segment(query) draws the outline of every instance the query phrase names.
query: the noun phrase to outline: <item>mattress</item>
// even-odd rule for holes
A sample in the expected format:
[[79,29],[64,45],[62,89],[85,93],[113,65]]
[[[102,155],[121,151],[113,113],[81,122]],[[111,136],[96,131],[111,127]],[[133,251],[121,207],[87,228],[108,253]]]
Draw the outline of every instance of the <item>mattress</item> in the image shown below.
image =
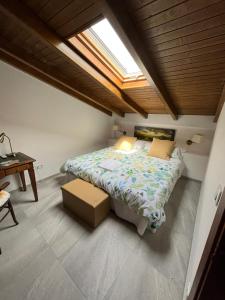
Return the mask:
[[[134,212],[138,215],[144,217],[147,221],[147,227],[154,231],[166,220],[164,206],[168,199],[178,179],[181,175],[183,170],[183,162],[179,155],[175,155],[168,161],[149,156],[146,150],[141,149],[130,153],[123,153],[110,147],[69,159],[65,163],[62,171],[70,173],[91,183],[104,190],[114,199],[122,204],[126,205]],[[118,167],[111,170],[102,167],[108,160],[112,161],[119,162]]]

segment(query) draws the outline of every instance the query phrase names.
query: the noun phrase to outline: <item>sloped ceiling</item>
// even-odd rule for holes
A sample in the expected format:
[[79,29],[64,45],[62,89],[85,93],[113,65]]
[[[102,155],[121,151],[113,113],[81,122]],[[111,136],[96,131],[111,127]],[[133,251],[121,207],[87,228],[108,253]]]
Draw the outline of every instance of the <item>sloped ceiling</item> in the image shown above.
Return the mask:
[[[153,1],[127,0],[123,2],[125,8],[118,18],[129,18],[135,27],[135,31],[140,37],[144,51],[149,57],[156,67],[158,76],[164,88],[170,97],[176,115],[186,114],[205,115],[219,115],[221,104],[224,100],[224,93],[222,93],[225,81],[225,1],[207,0],[157,0]],[[29,62],[29,68],[32,69],[32,61],[43,65],[42,73],[49,77],[48,71],[56,76],[58,87],[62,86],[77,97],[91,105],[109,114],[113,112],[123,115],[125,113],[136,112],[145,117],[149,113],[171,113],[160,96],[160,92],[155,85],[149,82],[149,86],[128,88],[121,91],[115,86],[115,92],[111,85],[110,78],[106,78],[106,84],[90,75],[78,65],[70,60],[43,36],[35,32],[34,28],[30,29],[29,24],[25,24],[20,12],[25,8],[38,19],[60,39],[62,43],[66,43],[68,38],[81,31],[102,18],[105,12],[103,8],[105,2],[117,6],[120,1],[108,1],[78,0],[74,1],[68,0],[63,1],[55,0],[25,0],[21,1],[0,1],[0,40],[1,58],[13,64],[24,54],[22,62],[16,66],[21,68],[26,65],[26,57],[32,58]],[[41,71],[36,68],[33,74]],[[49,79],[54,81],[54,77]]]

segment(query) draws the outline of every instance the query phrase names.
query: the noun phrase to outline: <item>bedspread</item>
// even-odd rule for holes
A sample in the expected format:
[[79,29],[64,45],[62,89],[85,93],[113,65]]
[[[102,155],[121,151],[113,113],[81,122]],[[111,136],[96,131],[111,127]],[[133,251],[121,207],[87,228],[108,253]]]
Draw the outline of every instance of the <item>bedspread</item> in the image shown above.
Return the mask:
[[[164,208],[165,203],[167,202],[176,182],[181,175],[183,168],[183,161],[177,157],[172,158],[168,161],[152,157],[148,155],[146,150],[139,150],[133,153],[124,154],[110,147],[95,152],[83,155],[67,160],[64,165],[63,170],[91,183],[105,190],[110,196],[119,201],[126,203],[130,208],[134,209],[136,213],[145,217],[148,219],[148,227],[153,231],[157,229],[166,219]],[[119,168],[112,170],[108,170],[100,167],[100,164],[108,159],[118,161],[121,163]]]

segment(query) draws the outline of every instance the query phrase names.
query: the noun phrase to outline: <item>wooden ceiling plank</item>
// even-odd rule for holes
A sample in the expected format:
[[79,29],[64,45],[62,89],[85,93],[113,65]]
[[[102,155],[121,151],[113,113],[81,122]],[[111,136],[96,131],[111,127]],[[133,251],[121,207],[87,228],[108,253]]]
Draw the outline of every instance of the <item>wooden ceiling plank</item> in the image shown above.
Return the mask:
[[161,64],[160,66],[160,70],[165,72],[167,73],[179,71],[189,70],[193,70],[203,68],[208,68],[212,66],[213,67],[216,65],[220,65],[220,63],[224,64],[225,60],[225,56],[223,57],[219,56],[214,59],[215,60],[208,59],[207,61],[203,61],[199,60],[198,62],[191,62],[173,66],[172,64],[168,66],[165,64]]
[[222,92],[217,108],[216,113],[214,118],[214,122],[217,122],[218,120],[222,109],[225,101],[225,83],[222,91]]
[[188,0],[190,1],[185,1],[165,11],[163,10],[159,13],[154,16],[147,18],[142,21],[142,26],[146,29],[150,28],[157,27],[163,24],[166,24],[180,18],[190,15],[190,14],[208,7],[221,1],[219,0],[197,0],[199,1],[193,0]]
[[131,6],[133,9],[138,10],[143,8],[149,4],[157,0],[138,0],[140,1],[134,0],[127,0],[126,2],[128,1]]
[[31,8],[36,10],[38,12],[47,4],[48,0],[24,0],[22,1],[31,7]]
[[[190,36],[194,34],[199,34],[212,29],[225,23],[225,14],[223,13],[219,13],[219,15],[214,16],[198,22],[197,23],[193,22],[193,24],[188,25],[173,31],[158,36],[152,37],[152,43],[159,46],[167,43],[168,42],[172,42],[180,38],[185,38]],[[147,39],[151,38],[150,36],[145,38],[147,38]]]
[[211,38],[225,34],[225,27],[224,29],[225,21],[225,17],[222,23],[219,25],[218,26],[195,33],[190,34],[183,37],[178,38],[171,41],[164,42],[155,46],[156,50],[158,51],[162,51],[178,47],[195,43],[196,42],[207,40]]
[[[59,13],[57,13],[51,17],[49,19],[50,23],[49,24],[55,28],[57,29],[60,28],[69,22],[73,19],[75,19],[93,5],[93,0],[84,0],[86,1],[81,0],[77,0],[75,1],[71,1],[60,10]],[[61,1],[62,3],[65,1]]]
[[[175,33],[174,37],[176,37],[176,33],[181,29],[187,26],[193,25],[194,24],[219,15],[223,13],[225,13],[225,10],[224,3],[221,1],[217,3],[202,9],[196,11],[191,14],[175,19],[174,20],[156,27],[150,28],[145,31],[146,36],[149,35],[149,37],[154,38],[159,36],[162,35],[171,33],[171,34]],[[141,29],[145,30],[145,27]],[[201,25],[198,26],[201,28]]]
[[[111,116],[114,109],[106,106],[87,95],[82,91],[75,89],[70,81],[59,75],[55,68],[51,67],[48,67],[44,64],[34,59],[29,55],[25,54],[25,52],[21,50],[21,51],[17,48],[15,52],[15,47],[9,45],[9,43],[2,39],[0,39],[0,58],[5,61],[40,79],[60,89],[66,90],[67,92],[70,91],[70,94],[89,105],[90,105],[107,114]],[[122,116],[125,115],[116,109],[114,112]]]
[[209,38],[204,40],[200,40],[193,43],[189,43],[182,46],[178,46],[165,50],[158,51],[156,48],[155,52],[157,52],[158,57],[167,57],[173,55],[185,53],[188,51],[193,51],[209,47],[216,46],[220,44],[224,44],[225,36],[225,30],[223,27],[223,34]]
[[6,14],[16,19],[31,32],[39,36],[43,40],[48,43],[56,49],[62,54],[71,62],[87,73],[90,77],[99,83],[118,99],[130,107],[133,111],[138,113],[145,118],[147,118],[148,114],[130,98],[124,95],[124,93],[88,63],[76,52],[76,50],[69,42],[65,41],[61,38],[54,32],[34,14],[32,12],[28,7],[24,5],[20,2],[11,0],[7,1],[0,0],[0,9]]
[[187,80],[189,82],[200,82],[202,80],[209,80],[214,79],[220,81],[221,81],[221,77],[224,73],[223,71],[219,72],[219,70],[217,74],[211,74],[199,75],[195,78],[194,77],[188,77],[184,78],[176,76],[174,77],[169,77],[165,78],[165,82],[167,83],[174,82],[181,82]]
[[166,57],[157,57],[157,61],[159,61],[162,63],[174,62],[173,63],[173,64],[177,64],[177,62],[182,61],[183,61],[188,58],[189,59],[195,58],[199,59],[201,59],[204,55],[207,60],[207,55],[215,54],[214,55],[214,57],[217,57],[217,53],[225,50],[225,41],[221,40],[221,43],[218,44],[213,46],[204,47],[199,49],[193,50],[187,51],[189,52],[177,53]]
[[72,0],[68,0],[60,1],[62,0],[59,0],[55,1],[48,1],[48,3],[40,10],[38,14],[42,19],[47,20],[48,20],[54,17],[55,16],[67,6],[71,1]]
[[221,65],[219,64],[212,65],[212,68],[211,66],[201,67],[196,67],[184,69],[183,70],[167,71],[162,70],[161,73],[169,76],[173,75],[188,74],[194,74],[200,72],[205,72],[218,69],[224,69],[225,67],[225,63],[224,61]]
[[57,27],[57,31],[61,36],[66,37],[70,37],[82,31],[83,31],[95,23],[101,20],[102,19],[102,15],[99,11],[98,2],[96,2],[91,5],[85,9],[83,9],[81,13],[73,17],[72,18],[71,20],[67,22],[63,25],[59,27]]
[[212,69],[208,71],[201,71],[190,73],[192,72],[184,72],[175,74],[171,74],[165,73],[164,76],[165,80],[176,78],[176,79],[187,78],[193,78],[193,80],[197,80],[198,77],[202,76],[202,77],[210,75],[215,75],[219,74],[223,75],[225,72],[225,67],[220,67],[222,68]]
[[165,86],[160,77],[157,69],[154,63],[149,54],[144,47],[144,43],[141,39],[136,27],[133,23],[128,14],[126,8],[121,1],[117,0],[106,0],[102,2],[104,8],[104,12],[106,16],[109,20],[127,47],[129,51],[142,71],[151,86],[155,88],[160,97],[160,98],[168,112],[172,116],[173,120],[178,118],[176,110],[174,106],[173,101]]
[[157,0],[159,1],[155,1],[146,5],[140,9],[139,9],[135,12],[135,16],[140,20],[143,21],[152,17],[155,15],[156,15],[165,11],[167,11],[172,8],[177,6],[177,5],[186,1],[187,0],[172,0],[168,1],[162,0]]
[[164,68],[169,70],[170,68],[183,67],[185,68],[190,65],[197,65],[201,66],[204,65],[204,62],[206,63],[205,65],[207,65],[215,62],[218,60],[223,60],[224,62],[225,55],[224,50],[221,50],[216,53],[216,57],[214,53],[203,54],[201,57],[201,59],[199,59],[199,56],[192,57],[188,58],[183,58],[182,60],[166,62],[160,62],[160,60],[158,60],[159,66],[161,68],[165,67]]

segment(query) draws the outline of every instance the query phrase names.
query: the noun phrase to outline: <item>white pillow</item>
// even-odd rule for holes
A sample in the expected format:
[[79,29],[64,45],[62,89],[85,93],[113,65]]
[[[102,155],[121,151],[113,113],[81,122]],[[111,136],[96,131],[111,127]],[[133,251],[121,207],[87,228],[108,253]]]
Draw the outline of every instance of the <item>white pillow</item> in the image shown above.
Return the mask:
[[152,143],[151,141],[143,141],[144,146],[144,150],[149,151]]
[[143,141],[139,140],[138,140],[134,143],[134,147],[133,148],[137,150],[139,150],[143,149]]
[[150,146],[152,142],[148,141],[138,140],[134,143],[134,149],[139,150],[147,150],[147,152],[150,148]]
[[179,147],[176,147],[173,152],[171,156],[173,158],[174,158],[178,159],[183,160],[183,158],[181,150]]

